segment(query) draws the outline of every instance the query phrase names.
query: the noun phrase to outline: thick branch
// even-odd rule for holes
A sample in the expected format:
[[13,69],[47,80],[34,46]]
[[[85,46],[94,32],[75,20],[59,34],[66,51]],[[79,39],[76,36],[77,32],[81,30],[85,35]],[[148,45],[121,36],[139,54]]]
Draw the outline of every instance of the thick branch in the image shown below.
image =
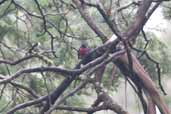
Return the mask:
[[[159,94],[159,93],[154,83],[151,79],[148,73],[147,73],[139,62],[137,58],[133,55],[132,54],[133,64],[133,70],[137,75],[135,76],[139,76],[138,77],[141,81],[142,85],[145,90],[147,90],[147,91],[151,97],[153,101],[158,107],[162,114],[170,114],[170,113],[165,103],[164,102],[164,101]],[[129,63],[126,55],[125,55],[121,57],[120,56],[119,61],[125,62],[123,63],[127,65],[129,64]]]
[[11,81],[12,80],[16,79],[17,78],[23,74],[29,73],[42,72],[53,72],[58,73],[65,76],[65,77],[69,78],[71,78],[67,76],[69,75],[73,76],[74,75],[78,75],[85,71],[89,68],[93,67],[93,66],[98,64],[105,59],[107,55],[105,53],[104,56],[100,57],[93,61],[89,63],[80,69],[76,69],[72,70],[64,69],[56,67],[41,67],[24,69],[17,72],[13,75],[0,81],[0,84],[6,83]]
[[83,4],[80,4],[82,3],[78,1],[80,0],[71,0],[74,2],[78,9],[81,15],[87,23],[92,30],[101,38],[104,43],[107,39],[107,38],[101,30],[99,30],[99,29],[90,16],[88,15],[83,6]]
[[67,106],[69,107],[65,106],[59,106],[55,108],[58,110],[66,110],[71,111],[84,112],[95,112],[103,110],[106,110],[106,107],[102,105],[102,106],[95,107],[89,108],[73,107],[71,107]]
[[132,24],[129,26],[125,36],[130,39],[130,38],[133,39],[137,36],[145,23],[144,22],[145,18],[146,20],[146,14],[151,5],[152,1],[153,0],[144,0],[139,7],[139,8],[134,19]]

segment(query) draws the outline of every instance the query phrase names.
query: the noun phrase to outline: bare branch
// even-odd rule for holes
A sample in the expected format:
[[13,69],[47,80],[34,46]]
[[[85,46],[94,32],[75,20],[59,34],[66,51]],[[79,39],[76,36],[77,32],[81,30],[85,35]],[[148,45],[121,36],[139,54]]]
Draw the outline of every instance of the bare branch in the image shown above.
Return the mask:
[[117,11],[119,12],[123,10],[128,8],[129,7],[133,5],[138,5],[140,4],[134,1],[132,2],[118,8]]
[[5,64],[12,65],[16,65],[21,63],[27,60],[34,58],[38,58],[43,60],[44,61],[43,57],[37,54],[33,54],[35,55],[29,55],[20,59],[19,59],[15,61],[4,60],[0,60],[0,64]]
[[20,110],[30,106],[38,104],[42,102],[48,98],[47,96],[43,96],[34,100],[28,101],[28,102],[17,105],[13,108],[8,111],[7,114],[14,114],[14,112],[17,112],[15,111]]
[[[102,106],[95,107],[87,108],[75,107],[63,106],[59,106],[55,108],[58,110],[64,110],[71,111],[84,112],[94,112],[92,113],[99,111],[108,109],[106,107],[102,105]],[[49,113],[44,113],[47,114]]]
[[95,24],[91,18],[87,13],[83,7],[83,3],[82,5],[78,0],[72,0],[76,5],[81,15],[90,27],[101,39],[104,43],[107,39],[107,38],[101,30],[99,30],[99,29],[96,24]]
[[133,22],[130,26],[129,28],[128,26],[127,32],[126,30],[125,36],[130,39],[135,39],[135,38],[139,33],[139,32],[142,28],[145,23],[144,22],[145,18],[146,20],[146,14],[152,3],[152,0],[144,0],[146,1],[142,1],[141,5],[140,5],[135,17]]

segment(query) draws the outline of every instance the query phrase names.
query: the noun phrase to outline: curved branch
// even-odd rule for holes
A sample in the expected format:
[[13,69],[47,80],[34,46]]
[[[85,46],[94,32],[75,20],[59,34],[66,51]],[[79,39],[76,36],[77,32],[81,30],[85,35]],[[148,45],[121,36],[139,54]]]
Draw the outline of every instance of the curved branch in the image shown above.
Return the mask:
[[4,60],[0,60],[0,64],[3,64],[1,63],[11,65],[16,65],[21,63],[27,60],[34,58],[38,58],[44,60],[42,56],[36,54],[34,55],[29,55],[20,59],[19,59],[15,61]]
[[7,83],[17,78],[23,74],[29,73],[42,72],[55,72],[66,76],[67,77],[66,75],[75,74],[76,74],[80,71],[78,70],[74,71],[76,70],[69,70],[63,69],[56,67],[38,67],[36,68],[32,68],[24,69],[20,70],[13,75],[0,81],[0,84]]
[[17,105],[13,108],[8,111],[7,114],[14,114],[14,112],[17,112],[15,111],[23,109],[29,106],[35,105],[39,103],[40,103],[48,98],[48,96],[43,96],[34,100],[28,101],[28,102]]

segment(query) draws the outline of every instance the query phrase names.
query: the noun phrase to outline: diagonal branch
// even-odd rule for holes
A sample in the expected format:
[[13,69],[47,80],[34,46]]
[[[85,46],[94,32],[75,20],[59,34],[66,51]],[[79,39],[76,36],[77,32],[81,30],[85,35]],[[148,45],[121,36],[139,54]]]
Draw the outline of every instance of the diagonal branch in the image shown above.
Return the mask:
[[[58,99],[58,98],[65,90],[79,74],[81,72],[98,64],[100,63],[98,62],[102,62],[105,58],[105,55],[102,55],[104,56],[98,58],[84,66],[84,67],[80,69],[82,70],[77,69],[79,65],[79,63],[75,68],[75,70],[73,70],[65,71],[65,73],[69,75],[68,73],[72,73],[71,77],[65,77],[67,78],[63,80],[63,81],[55,90],[51,92],[49,96],[48,95],[44,96],[41,97],[35,100],[29,101],[25,103],[21,104],[18,105],[11,109],[8,114],[11,114],[17,111],[18,110],[25,108],[29,106],[37,104],[43,101],[47,101],[47,102],[44,109],[43,108],[42,112],[46,112],[49,108],[49,103],[48,103],[49,98],[51,98],[52,104]],[[125,52],[123,51],[119,51],[119,52],[114,54],[111,59],[111,60],[116,59]],[[55,67],[50,70],[55,71],[57,70],[61,71],[62,71],[61,69],[59,70],[59,69]],[[42,72],[41,69],[40,71]],[[75,73],[77,74],[74,74]]]
[[144,21],[146,19],[146,15],[148,10],[150,7],[152,3],[152,0],[144,0],[140,5],[138,10],[137,11],[136,15],[132,23],[128,28],[125,34],[127,40],[135,39],[144,25],[145,24]]
[[88,14],[83,6],[83,5],[85,5],[80,2],[78,1],[80,0],[71,0],[74,2],[78,9],[81,15],[87,23],[92,30],[100,37],[103,42],[105,42],[107,39],[106,35],[99,29],[92,19]]

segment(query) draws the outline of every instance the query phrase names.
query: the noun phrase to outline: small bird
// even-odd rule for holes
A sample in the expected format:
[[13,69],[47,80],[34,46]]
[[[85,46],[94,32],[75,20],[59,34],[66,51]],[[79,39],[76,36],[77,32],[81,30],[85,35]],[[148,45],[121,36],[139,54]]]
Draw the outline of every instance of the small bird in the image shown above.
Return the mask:
[[78,51],[78,59],[82,59],[90,52],[90,48],[88,48],[87,44],[83,42],[82,43]]

